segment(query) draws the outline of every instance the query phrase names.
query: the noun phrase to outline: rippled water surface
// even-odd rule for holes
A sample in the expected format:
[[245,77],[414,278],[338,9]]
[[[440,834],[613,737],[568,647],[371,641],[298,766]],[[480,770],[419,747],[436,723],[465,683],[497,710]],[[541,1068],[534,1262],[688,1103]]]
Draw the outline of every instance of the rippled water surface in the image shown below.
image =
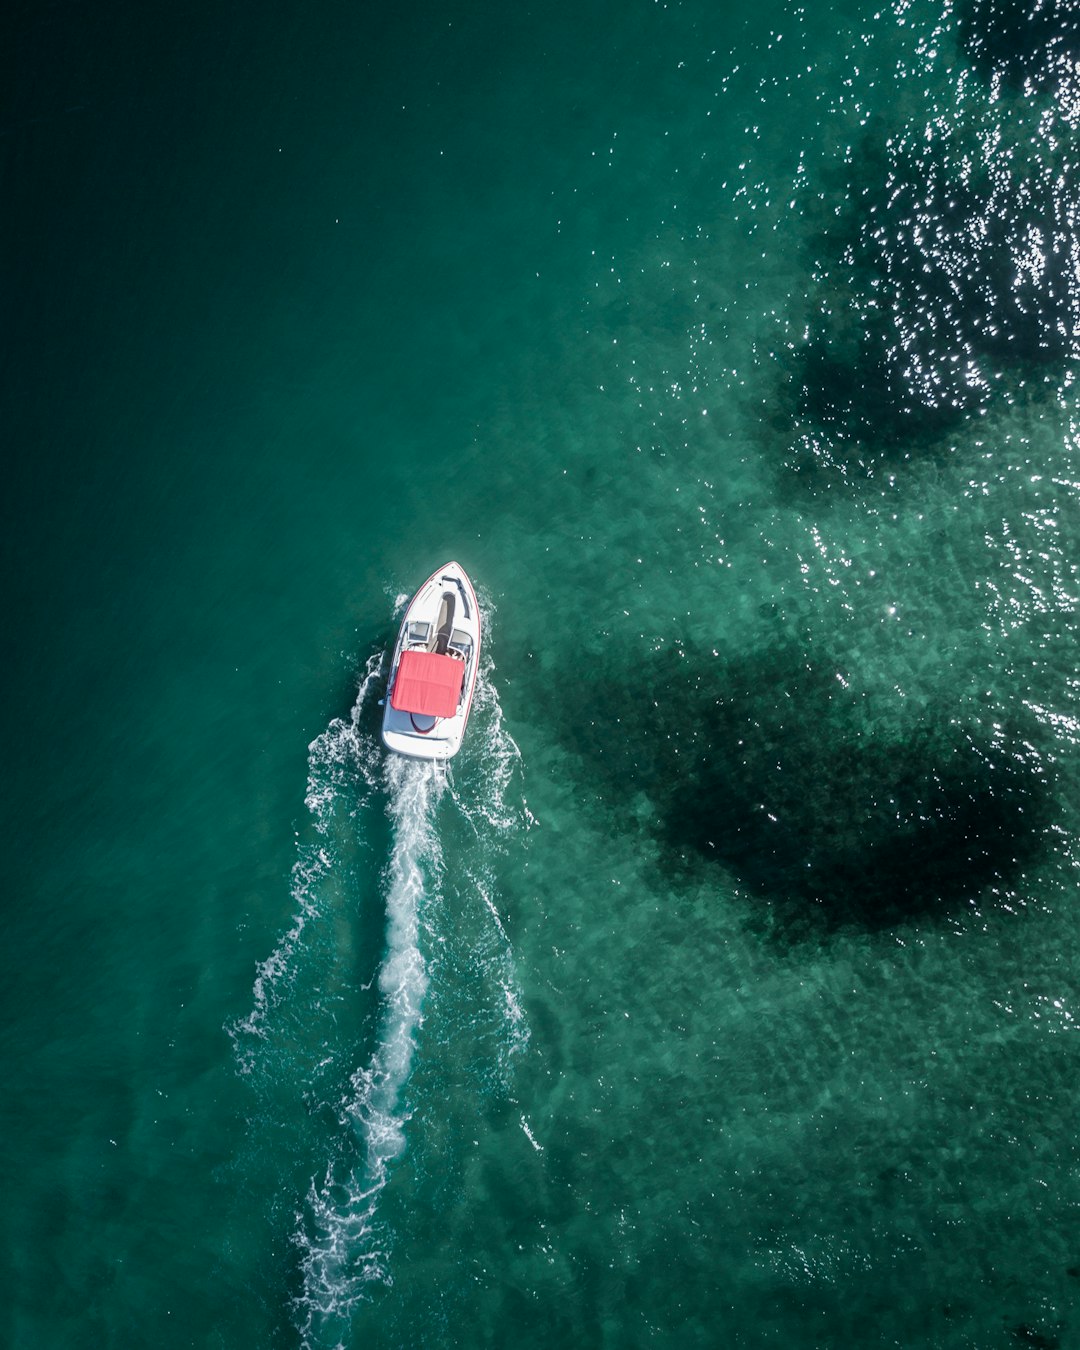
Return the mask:
[[[1080,557],[1080,16],[1065,0],[914,0],[736,7],[590,0],[577,6],[143,10],[21,9],[10,23],[11,74],[0,119],[7,307],[0,366],[9,452],[3,504],[7,599],[5,1005],[0,1337],[6,1345],[370,1347],[1061,1347],[1080,1343],[1077,867]],[[477,581],[488,636],[473,722],[450,779],[383,756],[377,739],[387,648],[409,591],[451,556]]]

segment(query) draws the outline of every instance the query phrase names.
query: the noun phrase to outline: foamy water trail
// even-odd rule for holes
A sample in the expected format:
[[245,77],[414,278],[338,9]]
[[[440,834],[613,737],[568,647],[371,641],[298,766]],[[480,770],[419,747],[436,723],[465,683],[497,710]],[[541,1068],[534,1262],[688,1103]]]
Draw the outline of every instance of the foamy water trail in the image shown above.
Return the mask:
[[[354,1072],[336,1108],[343,1134],[324,1172],[312,1181],[293,1237],[301,1253],[303,1289],[295,1307],[302,1344],[310,1350],[346,1345],[356,1305],[369,1301],[378,1286],[392,1284],[390,1257],[394,1233],[378,1212],[381,1195],[403,1150],[410,1107],[406,1093],[429,980],[438,980],[437,1020],[426,1043],[432,1054],[454,1057],[456,1037],[468,1035],[486,1046],[485,1064],[477,1070],[480,1091],[508,1094],[513,1060],[524,1050],[529,1035],[514,970],[512,948],[498,908],[499,897],[488,867],[502,839],[520,827],[523,815],[509,804],[509,787],[520,764],[520,751],[505,729],[488,661],[482,669],[474,702],[472,734],[458,764],[463,786],[455,786],[430,766],[391,757],[383,772],[394,836],[385,881],[387,920],[386,952],[377,978],[382,1002],[374,1051],[366,1064]],[[460,846],[472,835],[479,846],[455,850],[452,885],[445,874],[437,811],[446,792],[451,800]],[[455,905],[455,923],[447,925],[444,909]]]
[[[493,861],[524,819],[509,792],[521,755],[505,728],[487,656],[478,679],[469,738],[456,765],[463,787],[429,764],[386,755],[379,741],[374,700],[383,689],[384,660],[380,652],[368,660],[349,719],[335,719],[310,746],[305,801],[315,828],[299,846],[291,877],[293,917],[271,953],[257,967],[251,1012],[228,1028],[240,1072],[252,1076],[275,1128],[295,1129],[297,1142],[319,1138],[310,1128],[312,1103],[333,1111],[338,1123],[324,1140],[327,1151],[299,1209],[290,1201],[303,1286],[294,1301],[295,1324],[303,1346],[321,1350],[346,1344],[357,1303],[369,1301],[378,1286],[391,1285],[390,1252],[394,1232],[378,1206],[404,1146],[413,1102],[407,1090],[429,981],[437,1017],[427,1044],[432,1056],[453,1058],[462,1042],[483,1047],[472,1070],[479,1093],[510,1094],[513,1063],[529,1039]],[[377,976],[378,1004],[370,1020],[346,1028],[341,1009],[355,1013],[367,984],[358,984],[350,945],[356,897],[364,892],[356,845],[366,838],[381,801],[392,829],[378,888],[385,911],[385,948]],[[452,882],[444,887],[440,803],[450,807],[447,838],[455,839]],[[289,1107],[288,1084],[295,1084],[308,1104],[303,1111]],[[455,923],[446,924],[445,905],[453,904]]]
[[524,1051],[530,1035],[518,984],[512,945],[499,910],[499,894],[489,871],[492,855],[498,851],[501,841],[523,826],[530,815],[523,801],[515,806],[510,788],[521,766],[521,751],[505,727],[502,708],[491,680],[492,666],[485,665],[477,686],[474,708],[485,733],[470,746],[472,757],[466,787],[451,786],[454,803],[482,846],[461,870],[465,884],[480,900],[490,920],[474,938],[471,955],[479,962],[493,989],[499,990],[492,1013],[498,1024],[498,1054],[489,1067],[489,1077],[508,1090],[514,1059]]
[[339,1119],[355,1134],[356,1149],[347,1149],[309,1189],[307,1214],[300,1214],[296,1240],[301,1249],[304,1289],[300,1301],[302,1344],[323,1347],[342,1343],[351,1312],[371,1281],[387,1280],[385,1240],[376,1223],[377,1200],[390,1175],[390,1164],[404,1150],[407,1113],[401,1094],[408,1079],[428,976],[419,941],[422,904],[437,895],[442,863],[433,812],[446,783],[433,766],[394,758],[387,761],[385,773],[394,838],[387,876],[387,950],[377,979],[383,1003],[376,1046],[369,1063],[354,1073],[339,1108]]
[[303,950],[305,929],[322,916],[325,899],[324,883],[336,864],[336,851],[329,831],[336,812],[347,797],[343,787],[350,787],[353,813],[368,799],[378,780],[382,757],[373,737],[362,730],[362,716],[379,683],[383,660],[382,651],[368,657],[349,719],[336,718],[309,746],[307,783],[305,803],[314,818],[319,841],[300,846],[290,877],[290,891],[295,907],[290,926],[279,939],[270,955],[257,964],[251,1011],[227,1027],[241,1073],[251,1073],[259,1042],[265,1038],[270,1010],[279,1003],[292,982],[297,954]]

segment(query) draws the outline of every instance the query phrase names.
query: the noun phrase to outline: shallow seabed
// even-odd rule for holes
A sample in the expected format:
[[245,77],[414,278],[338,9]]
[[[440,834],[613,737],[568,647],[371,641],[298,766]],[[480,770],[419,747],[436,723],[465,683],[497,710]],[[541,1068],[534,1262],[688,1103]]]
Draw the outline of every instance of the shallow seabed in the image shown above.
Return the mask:
[[[322,0],[313,9],[25,10],[11,24],[17,63],[0,124],[9,311],[0,370],[10,449],[4,511],[11,644],[5,726],[7,857],[0,1339],[7,1346],[414,1347],[1062,1347],[1080,1342],[1077,851],[1080,418],[1073,376],[1080,337],[1080,20],[1054,0],[896,0],[891,4],[576,3],[528,13],[488,4],[376,14]],[[383,756],[377,740],[386,648],[410,589],[451,556],[477,581],[488,634],[476,709],[450,780]]]

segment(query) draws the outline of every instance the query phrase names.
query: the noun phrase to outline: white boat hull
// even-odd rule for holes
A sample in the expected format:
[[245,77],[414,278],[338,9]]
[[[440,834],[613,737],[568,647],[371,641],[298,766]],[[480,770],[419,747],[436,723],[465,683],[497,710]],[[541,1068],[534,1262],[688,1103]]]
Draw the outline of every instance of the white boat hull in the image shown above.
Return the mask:
[[[481,638],[481,621],[475,591],[463,568],[451,561],[433,573],[409,601],[393,651],[383,715],[382,738],[387,749],[400,755],[424,760],[447,761],[459,751],[468,721],[479,669]],[[404,652],[429,652],[465,663],[460,692],[454,696],[453,713],[443,716],[421,713],[394,704],[410,701],[401,697],[405,682],[397,685]]]

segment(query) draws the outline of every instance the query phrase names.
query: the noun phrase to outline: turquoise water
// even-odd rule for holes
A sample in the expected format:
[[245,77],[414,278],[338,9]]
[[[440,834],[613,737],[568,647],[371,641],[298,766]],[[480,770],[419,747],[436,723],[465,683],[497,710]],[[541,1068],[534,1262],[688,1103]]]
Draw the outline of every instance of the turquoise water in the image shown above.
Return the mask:
[[[66,3],[9,17],[0,149],[3,176],[6,663],[3,1101],[0,1339],[8,1346],[487,1346],[1068,1347],[1080,1344],[1077,801],[1080,444],[1077,413],[1080,34],[1070,7],[982,0],[717,7],[696,2],[371,10],[349,6],[91,10]],[[452,556],[477,582],[489,634],[474,720],[449,784],[381,755],[377,734],[385,649],[410,590]]]

